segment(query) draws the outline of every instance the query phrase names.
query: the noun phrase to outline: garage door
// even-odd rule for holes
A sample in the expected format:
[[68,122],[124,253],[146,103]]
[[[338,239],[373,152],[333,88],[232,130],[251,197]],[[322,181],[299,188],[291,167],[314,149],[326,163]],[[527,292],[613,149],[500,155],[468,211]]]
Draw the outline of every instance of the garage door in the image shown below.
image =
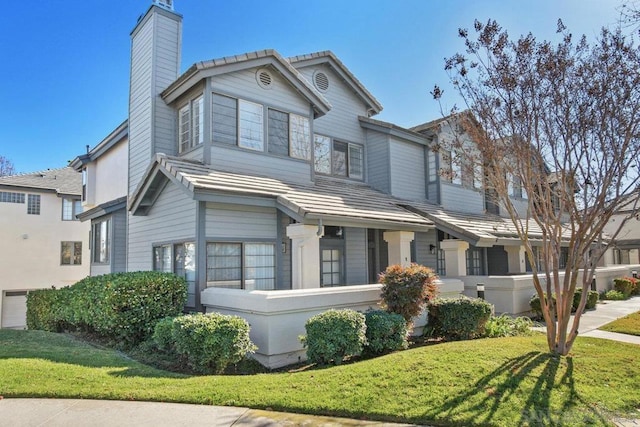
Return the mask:
[[26,299],[27,291],[3,291],[2,306],[2,312],[1,327],[6,328],[26,328]]

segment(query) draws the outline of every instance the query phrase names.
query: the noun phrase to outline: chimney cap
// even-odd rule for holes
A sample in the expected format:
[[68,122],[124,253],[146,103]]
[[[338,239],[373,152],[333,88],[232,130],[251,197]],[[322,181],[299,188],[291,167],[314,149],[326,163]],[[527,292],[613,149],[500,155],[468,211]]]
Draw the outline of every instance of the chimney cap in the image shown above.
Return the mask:
[[153,0],[153,4],[157,5],[158,6],[167,10],[173,11],[174,10],[173,5],[173,0]]

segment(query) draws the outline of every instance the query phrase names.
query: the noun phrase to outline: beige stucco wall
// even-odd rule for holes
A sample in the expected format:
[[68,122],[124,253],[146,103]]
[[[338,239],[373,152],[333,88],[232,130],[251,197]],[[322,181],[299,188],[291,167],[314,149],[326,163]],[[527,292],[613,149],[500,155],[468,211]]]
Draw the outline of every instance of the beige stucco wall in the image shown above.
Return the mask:
[[[41,195],[41,215],[27,215],[26,194],[24,204],[8,203],[0,203],[0,268],[2,272],[0,279],[0,320],[1,316],[3,290],[29,290],[54,286],[58,287],[72,284],[89,275],[89,222],[71,221],[62,221],[62,200],[54,193],[32,193]],[[82,241],[82,264],[77,266],[61,265],[61,241]]]
[[88,178],[87,201],[84,208],[89,208],[127,195],[128,145],[128,140],[125,138],[112,147],[109,151],[103,154],[95,161],[87,165]]

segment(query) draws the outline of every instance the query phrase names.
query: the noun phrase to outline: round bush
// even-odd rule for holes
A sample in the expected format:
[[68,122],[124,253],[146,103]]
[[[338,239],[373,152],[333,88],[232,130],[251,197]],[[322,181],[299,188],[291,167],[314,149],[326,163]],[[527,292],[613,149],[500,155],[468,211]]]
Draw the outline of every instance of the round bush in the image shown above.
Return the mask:
[[[176,317],[172,321],[172,336],[174,348],[177,354],[185,356],[189,365],[194,371],[202,373],[222,373],[227,366],[241,361],[246,355],[254,352],[257,348],[251,341],[249,337],[250,327],[246,320],[239,317],[215,313],[207,314],[198,313]],[[166,332],[161,330],[160,334]]]
[[169,351],[174,351],[173,325],[175,317],[165,317],[157,322],[155,326],[154,331],[152,338],[157,347],[162,350]]
[[432,270],[424,266],[413,263],[407,267],[396,265],[389,266],[379,277],[379,282],[383,284],[381,292],[381,297],[386,308],[390,312],[399,314],[404,318],[406,322],[410,322],[412,318],[420,314],[424,308],[425,304],[432,300],[435,296],[437,292],[437,287],[435,283],[437,277]]
[[602,297],[603,300],[626,300],[627,298],[624,293],[621,292],[616,290],[609,290],[605,292],[604,293]]
[[339,365],[347,357],[361,354],[366,342],[366,331],[365,316],[361,313],[348,309],[338,310],[332,309],[310,318],[305,325],[307,335],[300,338],[307,349],[307,358],[311,363],[326,364],[332,362]]
[[366,334],[366,341],[367,339],[366,349],[369,353],[376,354],[383,354],[389,352],[408,348],[408,330],[407,323],[401,315],[380,310],[365,312]]
[[464,297],[450,299],[435,299],[429,306],[429,325],[432,329],[435,336],[441,337],[452,340],[461,340],[479,337],[484,334],[486,324],[492,314],[493,306],[484,300]]

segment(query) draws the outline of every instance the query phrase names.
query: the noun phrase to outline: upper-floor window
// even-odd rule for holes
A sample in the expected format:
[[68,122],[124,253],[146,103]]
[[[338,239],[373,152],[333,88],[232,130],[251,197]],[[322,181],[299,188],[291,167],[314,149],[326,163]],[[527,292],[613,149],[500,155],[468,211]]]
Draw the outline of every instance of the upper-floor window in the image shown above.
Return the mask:
[[94,263],[109,264],[110,256],[111,238],[110,234],[111,224],[111,219],[107,219],[97,222],[92,225],[92,260]]
[[82,242],[67,241],[63,241],[61,244],[61,265],[82,265]]
[[82,205],[80,200],[68,198],[62,198],[62,220],[66,221],[77,220],[76,215],[82,212]]
[[517,176],[512,174],[508,174],[507,177],[508,188],[508,192],[509,196],[516,198],[527,198],[526,193],[523,187],[521,179]]
[[179,152],[184,152],[203,142],[203,128],[204,120],[203,97],[199,96],[188,103],[179,109],[178,114]]
[[82,194],[81,199],[84,203],[87,199],[87,183],[88,175],[87,177],[88,172],[86,167],[82,168]]
[[41,196],[39,195],[29,194],[28,197],[27,214],[36,215],[40,215],[41,201]]
[[333,140],[329,137],[321,135],[314,135],[314,166],[316,173],[339,176],[348,177],[356,179],[363,179],[364,173],[364,151],[362,145]]
[[440,174],[442,177],[443,181],[463,186],[467,188],[480,188],[482,184],[482,174],[477,168],[472,160],[464,161],[461,154],[451,151],[441,152]]
[[7,203],[15,203],[24,204],[25,202],[25,194],[23,193],[7,192],[0,192],[0,202]]
[[291,113],[287,113],[272,109],[268,109],[268,149],[270,153],[282,155],[288,155],[292,157],[307,160],[311,160],[311,148],[310,125],[309,118]]

